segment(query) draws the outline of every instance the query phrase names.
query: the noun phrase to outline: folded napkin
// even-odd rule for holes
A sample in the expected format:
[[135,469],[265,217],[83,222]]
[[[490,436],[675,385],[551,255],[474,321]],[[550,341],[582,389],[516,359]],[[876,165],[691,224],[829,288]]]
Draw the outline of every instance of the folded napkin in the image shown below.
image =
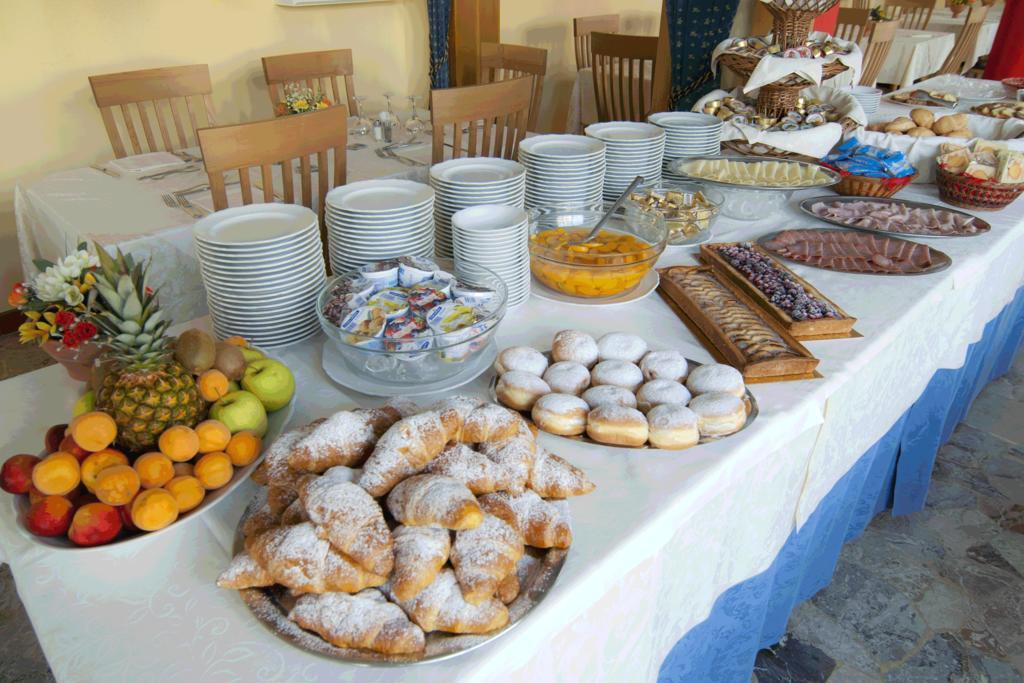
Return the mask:
[[110,166],[121,172],[131,174],[140,174],[170,170],[183,166],[188,162],[168,152],[152,152],[143,154],[124,157],[110,162]]
[[[822,80],[822,65],[837,59],[849,68],[852,77],[855,81],[861,70],[863,54],[855,43],[832,37],[835,43],[852,50],[849,54],[841,55],[835,54],[820,58],[784,58],[777,55],[768,56],[760,60],[743,88],[743,92],[748,93],[764,85],[774,82],[791,74],[799,75],[820,86]],[[712,73],[716,71],[719,58],[731,44],[733,39],[729,38],[720,43],[713,51],[711,63]],[[814,39],[822,39],[828,35],[821,32],[814,32],[809,36]],[[770,43],[772,38],[770,34],[766,38]]]

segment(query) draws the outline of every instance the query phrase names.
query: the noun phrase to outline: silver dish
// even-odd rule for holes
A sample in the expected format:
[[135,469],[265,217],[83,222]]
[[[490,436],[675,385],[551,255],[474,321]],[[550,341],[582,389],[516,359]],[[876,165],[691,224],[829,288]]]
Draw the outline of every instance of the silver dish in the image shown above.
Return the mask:
[[[747,190],[792,191],[830,186],[838,183],[841,179],[840,173],[819,164],[767,156],[744,156],[709,155],[680,158],[666,163],[666,168],[672,176],[685,179],[694,182],[704,183],[718,187],[736,190]],[[769,162],[774,161],[816,168],[825,174],[829,178],[828,182],[810,185],[785,185],[765,186],[726,182],[697,176],[692,176],[679,169],[682,165],[693,161],[710,160],[718,160],[725,159],[730,161],[753,162]]]
[[[800,202],[799,208],[812,217],[823,222],[842,227],[877,234],[882,234],[900,237],[942,238],[971,237],[982,235],[991,230],[991,225],[986,221],[974,215],[952,208],[942,207],[926,203],[890,198],[859,197],[847,196],[819,196],[806,199]],[[819,216],[812,212],[811,207],[816,203],[822,201],[833,203],[851,203],[861,201],[898,204],[911,208],[934,209],[946,211],[971,218],[979,228],[979,232],[966,234],[941,234],[898,232],[886,230],[881,230],[848,224],[832,219]]]
[[[947,269],[952,263],[952,259],[942,251],[929,247],[935,261],[932,266],[924,270],[916,272],[872,273],[845,270],[834,268],[826,268],[788,257],[766,247],[765,244],[781,232],[781,230],[764,235],[757,240],[757,244],[763,247],[774,256],[801,265],[837,272],[848,273],[858,275],[881,276],[911,276],[932,274]],[[835,228],[807,228],[818,231],[849,232],[849,229]],[[888,234],[884,235],[888,239],[914,244],[918,243]]]

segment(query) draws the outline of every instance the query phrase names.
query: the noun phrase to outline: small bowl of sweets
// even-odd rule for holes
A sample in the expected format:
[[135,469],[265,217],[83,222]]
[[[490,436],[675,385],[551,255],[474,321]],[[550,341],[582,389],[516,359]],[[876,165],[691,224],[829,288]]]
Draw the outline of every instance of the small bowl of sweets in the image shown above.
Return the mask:
[[665,221],[668,229],[668,245],[673,246],[695,245],[709,240],[711,236],[711,227],[719,216],[721,206],[725,199],[724,194],[714,188],[704,187],[695,183],[674,182],[663,182],[642,186],[630,195],[629,199],[643,210],[653,211],[661,215]]

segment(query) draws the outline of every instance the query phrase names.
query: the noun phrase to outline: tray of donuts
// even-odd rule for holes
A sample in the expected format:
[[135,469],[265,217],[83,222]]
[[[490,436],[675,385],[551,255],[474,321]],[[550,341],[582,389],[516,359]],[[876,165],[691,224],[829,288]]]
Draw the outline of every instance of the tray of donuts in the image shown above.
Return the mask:
[[624,332],[611,332],[597,339],[582,330],[562,330],[553,337],[550,351],[544,352],[528,346],[509,347],[500,352],[495,363],[497,374],[490,387],[495,400],[529,418],[539,430],[560,436],[610,446],[638,448],[681,449],[729,436],[749,426],[759,413],[756,400],[746,387],[741,372],[725,364],[698,364],[674,350],[652,350],[642,337]]
[[263,487],[249,505],[238,526],[234,557],[217,581],[219,587],[237,590],[255,618],[284,640],[307,651],[354,663],[389,666],[439,660],[459,655],[507,631],[544,598],[555,581],[572,543],[568,497],[589,493],[596,487],[580,469],[537,445],[532,427],[516,412],[478,398],[456,396],[423,408],[405,400],[394,400],[379,408],[342,411],[284,434],[271,445],[253,479]]

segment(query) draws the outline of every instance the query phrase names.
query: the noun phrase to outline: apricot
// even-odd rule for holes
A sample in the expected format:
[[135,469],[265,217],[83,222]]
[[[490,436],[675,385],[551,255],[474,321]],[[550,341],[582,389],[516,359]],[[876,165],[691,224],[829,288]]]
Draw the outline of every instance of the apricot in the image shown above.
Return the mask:
[[174,496],[166,490],[161,488],[145,490],[137,496],[131,505],[131,514],[132,520],[136,527],[144,531],[154,531],[168,526],[177,519],[179,512],[178,504]]
[[182,462],[190,460],[199,452],[199,437],[193,429],[183,425],[174,425],[163,432],[158,439],[159,450],[173,461]]
[[183,476],[194,476],[194,467],[192,463],[188,462],[182,462],[180,463],[174,463],[173,469],[174,469],[174,477]]
[[202,484],[208,490],[218,489],[229,482],[234,471],[230,457],[225,452],[213,452],[201,456],[194,465],[194,475]]
[[140,488],[140,478],[136,470],[127,465],[118,465],[104,469],[98,474],[95,485],[94,492],[100,502],[113,506],[124,505],[132,500]]
[[69,539],[78,546],[93,546],[107,543],[114,539],[122,529],[122,523],[117,510],[111,506],[98,501],[81,506],[75,511],[68,534]]
[[210,419],[197,424],[194,429],[199,438],[199,453],[205,453],[225,450],[232,437],[230,430],[226,425],[218,420]]
[[45,434],[44,439],[44,446],[46,453],[51,453],[60,450],[66,450],[59,447],[69,425],[65,424],[59,424],[50,427]]
[[200,395],[205,401],[212,402],[216,401],[228,393],[229,379],[224,373],[216,369],[211,369],[200,374],[196,382]]
[[102,470],[111,467],[121,465],[128,465],[128,458],[121,452],[114,449],[104,449],[88,455],[81,465],[81,474],[82,482],[88,491],[94,491],[97,477]]
[[32,484],[32,471],[36,464],[40,462],[39,458],[30,454],[18,454],[7,459],[0,468],[0,489],[13,494],[23,494],[28,493]]
[[30,505],[34,504],[45,497],[45,494],[41,493],[35,486],[30,484],[28,492],[27,492],[29,500]]
[[45,496],[30,506],[25,516],[25,526],[31,533],[41,536],[60,536],[65,534],[72,523],[73,511],[73,505],[70,500],[62,496]]
[[66,435],[60,442],[56,450],[58,450],[70,453],[75,456],[81,463],[91,452],[78,445],[74,440],[72,436]]
[[81,483],[81,471],[77,459],[69,453],[58,451],[46,457],[35,466],[32,471],[32,483],[42,494],[62,496],[71,492]]
[[229,456],[233,465],[241,467],[249,464],[255,460],[259,455],[261,451],[261,439],[250,431],[242,431],[233,435],[225,450]]
[[175,476],[174,463],[165,455],[159,452],[149,452],[138,457],[133,464],[135,470],[139,476],[141,487],[145,489],[156,488],[162,486]]
[[242,348],[248,347],[248,341],[242,337],[238,336],[232,336],[224,339],[224,343],[230,344]]
[[117,427],[113,417],[103,411],[92,411],[81,415],[73,419],[69,426],[69,433],[77,444],[87,451],[96,452],[108,447],[115,439],[117,435]]
[[166,484],[164,488],[173,496],[177,502],[180,512],[185,513],[197,507],[203,500],[206,494],[206,490],[201,482],[195,476],[178,476]]

